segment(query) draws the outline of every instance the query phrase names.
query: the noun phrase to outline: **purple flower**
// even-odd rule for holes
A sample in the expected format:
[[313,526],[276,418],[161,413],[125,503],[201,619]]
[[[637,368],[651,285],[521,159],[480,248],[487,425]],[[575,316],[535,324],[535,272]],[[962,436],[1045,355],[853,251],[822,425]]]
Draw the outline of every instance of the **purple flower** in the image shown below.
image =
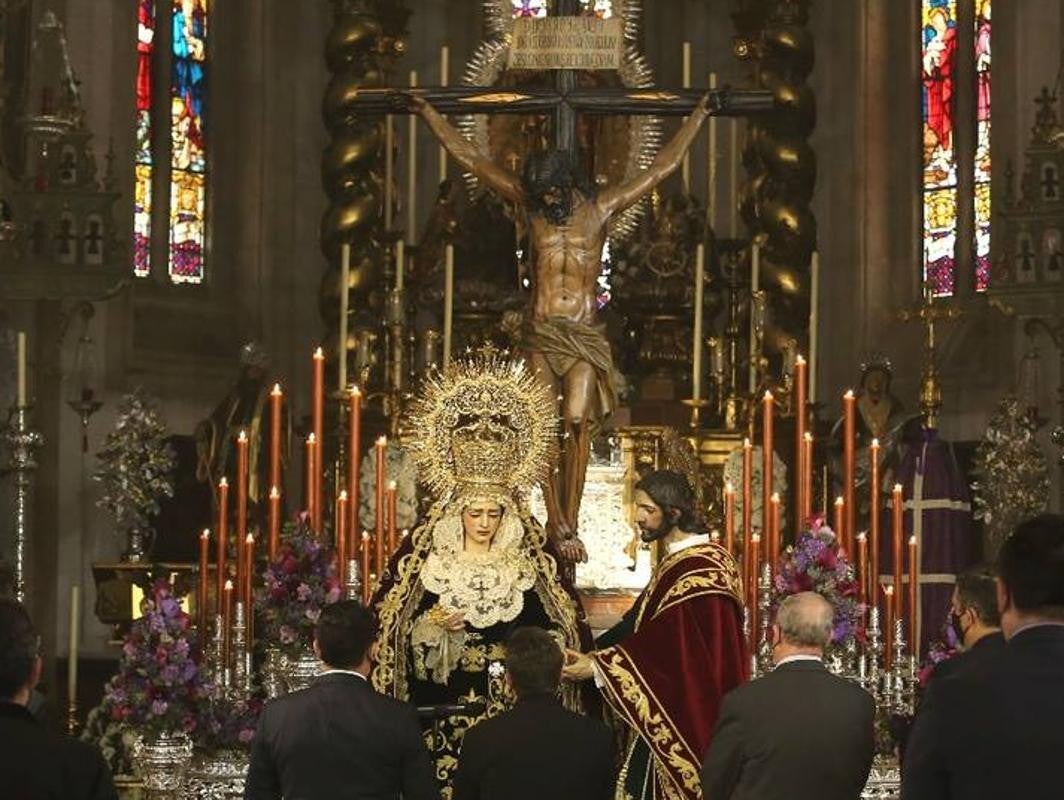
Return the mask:
[[161,716],[167,712],[168,704],[166,701],[157,699],[152,702],[151,707],[151,713],[156,716]]
[[310,598],[312,591],[310,587],[305,583],[300,583],[296,591],[296,595],[299,601],[305,602]]

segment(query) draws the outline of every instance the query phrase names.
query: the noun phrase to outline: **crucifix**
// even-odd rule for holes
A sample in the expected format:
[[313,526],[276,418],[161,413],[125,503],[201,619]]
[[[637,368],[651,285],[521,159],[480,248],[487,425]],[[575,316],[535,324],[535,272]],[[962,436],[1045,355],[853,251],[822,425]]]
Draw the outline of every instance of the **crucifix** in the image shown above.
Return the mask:
[[[603,327],[597,322],[597,282],[610,219],[654,189],[678,168],[707,115],[746,115],[773,109],[773,95],[762,91],[642,89],[579,89],[574,68],[553,68],[553,89],[456,87],[362,90],[348,103],[351,114],[418,113],[457,163],[512,206],[528,235],[533,265],[532,295],[520,328],[519,346],[539,376],[558,398],[563,430],[560,464],[543,487],[548,514],[547,528],[567,562],[587,559],[577,534],[577,523],[590,451],[592,422],[609,414],[616,405],[616,373]],[[686,116],[686,120],[649,167],[618,186],[597,187],[578,165],[576,127],[577,114]],[[519,174],[515,158],[504,165],[474,147],[443,115],[448,114],[552,114],[552,149],[529,154]],[[558,0],[556,17],[578,17],[578,0]]]
[[920,323],[924,328],[924,364],[921,379],[920,404],[924,427],[928,429],[937,429],[938,413],[942,403],[941,390],[935,358],[936,341],[935,336],[937,323],[956,320],[964,315],[964,311],[955,305],[935,298],[931,284],[926,284],[924,290],[924,298],[921,304],[900,312],[899,317],[902,321]]

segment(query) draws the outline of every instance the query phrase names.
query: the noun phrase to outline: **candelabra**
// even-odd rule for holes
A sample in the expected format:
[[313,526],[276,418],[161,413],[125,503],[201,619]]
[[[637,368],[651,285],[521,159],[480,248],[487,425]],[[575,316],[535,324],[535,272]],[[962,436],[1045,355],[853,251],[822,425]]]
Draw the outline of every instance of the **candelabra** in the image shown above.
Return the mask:
[[231,636],[232,640],[230,659],[232,665],[231,684],[228,688],[231,701],[237,701],[246,699],[249,693],[251,682],[251,671],[249,667],[249,653],[247,648],[245,610],[243,601],[239,601],[234,604],[234,616]]
[[772,575],[772,569],[770,563],[766,562],[761,565],[761,571],[758,582],[758,596],[759,624],[758,645],[754,656],[757,676],[766,674],[772,670],[772,649],[769,639]]
[[37,467],[36,450],[43,444],[43,437],[30,427],[29,416],[30,406],[23,404],[15,407],[5,435],[10,451],[10,470],[15,476],[15,517],[14,522],[15,544],[15,597],[18,602],[24,602],[27,561],[27,547],[32,535],[31,516],[33,482]]
[[345,595],[348,600],[357,600],[362,598],[362,583],[358,560],[355,558],[350,558],[347,562],[346,566],[345,583]]
[[228,670],[225,661],[225,624],[223,615],[219,612],[215,617],[213,634],[208,665],[209,679],[219,686],[227,687],[229,680]]
[[874,604],[869,611],[869,621],[867,631],[867,637],[868,643],[860,656],[865,670],[862,686],[877,698],[878,688],[880,681],[880,659],[882,654],[881,635],[879,620],[879,609]]

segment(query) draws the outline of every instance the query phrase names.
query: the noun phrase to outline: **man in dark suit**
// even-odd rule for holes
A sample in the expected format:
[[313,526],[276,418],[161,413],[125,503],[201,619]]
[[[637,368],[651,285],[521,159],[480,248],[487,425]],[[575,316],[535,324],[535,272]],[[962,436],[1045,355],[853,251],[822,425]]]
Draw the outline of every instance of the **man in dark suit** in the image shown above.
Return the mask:
[[940,798],[979,800],[1060,798],[1061,792],[1059,760],[1064,746],[1064,632],[1064,516],[1044,514],[1022,523],[1001,548],[997,572],[997,603],[1007,644],[1001,657],[932,681],[909,738],[901,793],[905,800],[936,800]]
[[265,707],[254,739],[244,796],[246,800],[319,800],[326,797],[330,800],[389,800],[401,796],[406,800],[435,800],[438,796],[429,759],[414,707],[377,693],[368,683],[375,626],[371,613],[355,600],[330,604],[320,614],[315,633],[315,652],[328,668],[309,688],[274,700]]
[[0,598],[0,743],[0,795],[10,800],[118,800],[111,775],[101,754],[95,746],[55,733],[37,721],[26,706],[41,675],[42,661],[39,652],[39,638],[25,609],[13,600]]
[[997,659],[1005,651],[1005,640],[1000,628],[1000,614],[997,607],[996,584],[994,573],[985,566],[971,568],[957,577],[951,605],[950,620],[955,633],[963,647],[963,652],[938,664],[932,674],[932,680],[939,680],[965,669],[980,669],[986,663]]
[[766,676],[736,688],[726,696],[701,772],[703,795],[714,800],[858,800],[866,783],[874,755],[874,703],[870,695],[856,684],[830,674],[823,664],[823,650],[832,638],[833,608],[819,593],[806,592],[784,598],[772,628],[774,670]]
[[515,708],[475,726],[465,734],[453,787],[454,800],[612,800],[616,777],[612,736],[602,722],[572,713],[561,706],[557,696],[563,661],[562,651],[550,634],[540,628],[526,627],[516,629],[506,642],[506,681],[517,696]]

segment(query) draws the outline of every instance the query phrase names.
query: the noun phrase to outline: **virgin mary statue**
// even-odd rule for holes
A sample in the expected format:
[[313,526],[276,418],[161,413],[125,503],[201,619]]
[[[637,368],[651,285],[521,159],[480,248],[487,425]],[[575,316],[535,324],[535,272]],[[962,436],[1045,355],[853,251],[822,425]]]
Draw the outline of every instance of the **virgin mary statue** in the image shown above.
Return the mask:
[[[429,380],[411,413],[412,442],[420,480],[433,494],[434,502],[426,518],[391,559],[373,603],[380,623],[378,659],[371,679],[379,691],[414,703],[425,711],[426,735],[443,797],[450,797],[450,784],[464,732],[481,719],[494,715],[513,704],[503,678],[504,641],[515,627],[533,625],[547,629],[562,647],[585,650],[590,638],[574,591],[561,580],[557,558],[538,522],[531,517],[525,500],[529,488],[546,477],[556,445],[555,402],[548,389],[522,363],[488,352],[452,365]],[[561,701],[570,709],[582,710],[578,690],[566,685]]]

